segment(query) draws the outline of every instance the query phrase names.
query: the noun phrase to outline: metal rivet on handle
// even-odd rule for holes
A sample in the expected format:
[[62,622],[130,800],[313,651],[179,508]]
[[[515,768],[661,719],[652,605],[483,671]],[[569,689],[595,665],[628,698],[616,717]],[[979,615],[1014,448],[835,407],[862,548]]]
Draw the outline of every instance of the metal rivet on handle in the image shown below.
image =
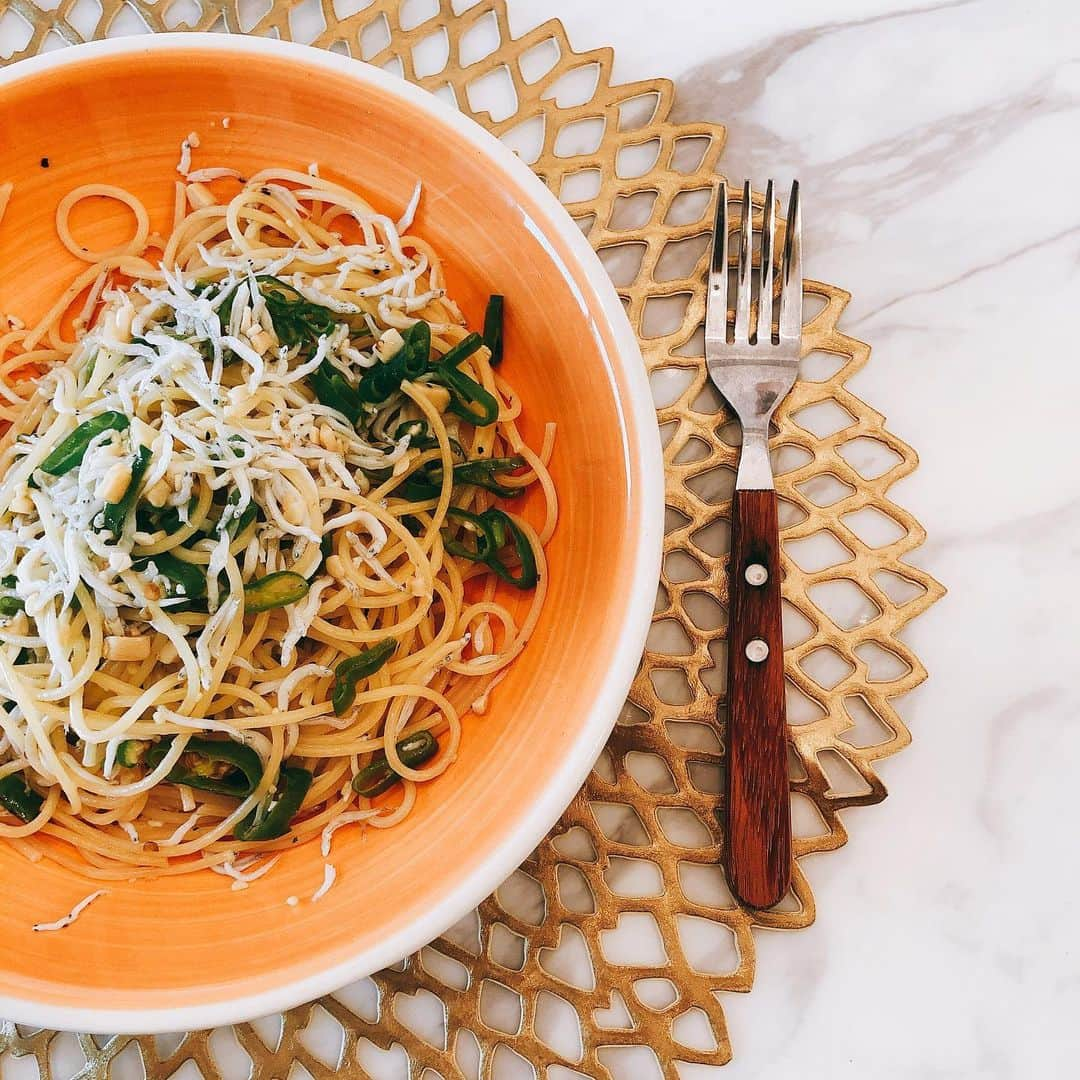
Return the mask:
[[768,571],[766,567],[759,563],[754,563],[747,566],[744,573],[745,579],[751,586],[762,586],[768,581]]
[[753,663],[761,663],[769,656],[769,647],[766,641],[759,638],[755,638],[748,642],[745,649],[745,653],[748,659]]

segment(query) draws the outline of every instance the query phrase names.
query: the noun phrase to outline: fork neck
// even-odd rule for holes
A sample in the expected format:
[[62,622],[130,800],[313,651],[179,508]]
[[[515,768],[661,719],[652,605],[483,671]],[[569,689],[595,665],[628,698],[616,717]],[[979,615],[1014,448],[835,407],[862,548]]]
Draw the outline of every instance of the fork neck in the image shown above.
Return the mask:
[[742,446],[736,481],[736,490],[773,490],[774,484],[768,445],[768,431],[767,425],[763,427],[749,426],[743,428]]

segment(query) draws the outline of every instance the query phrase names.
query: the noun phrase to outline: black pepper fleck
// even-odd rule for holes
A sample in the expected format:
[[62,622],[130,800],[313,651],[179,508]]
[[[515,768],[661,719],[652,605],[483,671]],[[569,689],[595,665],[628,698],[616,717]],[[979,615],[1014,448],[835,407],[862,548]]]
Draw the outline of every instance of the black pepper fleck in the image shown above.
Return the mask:
[[50,159],[47,157],[42,157],[40,160],[40,166],[46,169],[50,167]]

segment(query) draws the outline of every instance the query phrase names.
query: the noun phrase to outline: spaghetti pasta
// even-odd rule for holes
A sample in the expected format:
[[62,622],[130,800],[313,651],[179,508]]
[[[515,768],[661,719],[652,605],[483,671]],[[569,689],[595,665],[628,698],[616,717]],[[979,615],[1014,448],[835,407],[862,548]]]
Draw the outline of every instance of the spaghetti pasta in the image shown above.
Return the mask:
[[[536,627],[548,582],[544,546],[556,526],[558,502],[548,469],[556,431],[548,424],[539,453],[527,447],[517,426],[522,404],[445,292],[438,255],[408,229],[418,193],[397,225],[351,189],[307,172],[268,168],[245,182],[230,169],[189,171],[200,191],[178,183],[172,232],[158,239],[143,204],[125,190],[97,184],[71,191],[57,209],[57,229],[64,247],[89,264],[35,326],[0,334],[0,488],[0,833],[31,858],[50,858],[99,880],[178,874],[206,868],[251,881],[270,867],[259,860],[303,840],[328,840],[347,821],[389,828],[411,812],[418,788],[452,766],[462,734],[462,717],[499,682]],[[105,251],[87,252],[70,232],[70,212],[86,198],[123,202],[136,218],[132,239]],[[536,490],[544,506],[538,530],[511,508],[524,490]],[[65,336],[63,319],[76,306],[75,337]],[[506,598],[518,592],[529,601],[521,613]]]

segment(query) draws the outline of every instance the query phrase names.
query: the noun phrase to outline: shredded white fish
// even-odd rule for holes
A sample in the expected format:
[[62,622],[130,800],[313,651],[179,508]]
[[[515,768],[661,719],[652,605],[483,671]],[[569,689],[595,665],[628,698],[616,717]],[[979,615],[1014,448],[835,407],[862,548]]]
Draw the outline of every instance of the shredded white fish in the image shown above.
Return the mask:
[[225,177],[241,179],[241,174],[235,169],[223,167],[210,167],[191,170],[187,173],[187,180],[194,183],[201,182],[208,182]]
[[477,715],[485,715],[489,707],[491,693],[504,679],[508,672],[505,668],[497,674],[492,680],[483,694],[473,701],[470,711]]
[[258,860],[260,856],[252,856],[237,860],[231,859],[219,864],[210,866],[212,870],[222,875],[233,879],[232,890],[237,891],[244,889],[251,883],[268,873],[282,856],[276,855],[254,869],[250,869]]
[[328,824],[323,830],[321,836],[321,853],[324,859],[329,856],[333,836],[338,829],[349,824],[367,821],[381,813],[377,810],[371,809],[362,811],[346,812],[340,815]]
[[179,160],[175,170],[187,179],[191,169],[191,152],[193,148],[197,148],[200,144],[199,135],[195,132],[191,132],[181,143],[181,151]]
[[291,907],[296,907],[299,903],[299,899],[296,895],[292,895],[286,898],[286,904]]
[[487,650],[487,636],[489,625],[489,619],[485,615],[477,624],[472,643],[475,651],[477,655],[483,655]]
[[[302,682],[309,678],[331,677],[334,673],[333,669],[320,664],[311,663],[297,668],[278,683],[276,690],[277,704],[280,711],[284,712],[288,710],[288,704],[296,687]],[[260,684],[260,692],[270,693],[273,688],[271,683]],[[284,655],[283,648],[283,663],[288,662]]]
[[94,892],[85,897],[76,904],[68,914],[53,922],[33,924],[32,930],[36,932],[47,932],[61,930],[74,923],[83,911],[91,904],[102,896],[107,894],[108,890],[102,889]]
[[245,735],[241,729],[225,722],[203,717],[187,717],[164,706],[158,706],[155,710],[153,716],[154,722],[158,724],[170,724],[195,731],[217,731],[228,735],[238,742],[246,742]]
[[[0,697],[8,710],[0,732],[4,754],[25,758],[26,772],[55,787],[84,823],[96,827],[101,795],[135,805],[170,774],[194,733],[217,733],[252,749],[268,770],[292,757],[310,763],[307,744],[357,724],[357,716],[335,716],[324,694],[335,650],[319,611],[352,604],[344,587],[358,589],[318,548],[330,535],[337,561],[361,561],[377,603],[434,595],[438,560],[414,560],[402,546],[396,510],[374,492],[383,481],[372,474],[404,475],[416,464],[417,449],[393,434],[436,400],[405,388],[354,424],[300,383],[318,369],[340,371],[347,382],[388,359],[416,320],[408,314],[442,289],[426,252],[400,239],[416,217],[423,190],[418,182],[398,223],[358,202],[347,210],[363,241],[322,245],[321,211],[303,208],[297,199],[331,206],[335,185],[290,171],[287,183],[309,183],[310,193],[274,182],[274,173],[253,176],[242,197],[297,222],[293,246],[248,250],[240,243],[211,243],[186,265],[168,264],[122,288],[105,273],[86,285],[88,321],[70,361],[43,374],[40,422],[13,441],[12,465],[0,479],[0,574],[26,610],[0,622]],[[171,795],[106,831],[121,849],[116,832],[176,859],[180,845],[240,890],[270,872],[278,858],[222,850],[221,805],[180,784]],[[243,624],[245,583],[292,568],[308,582],[306,595],[285,603],[262,647],[251,653]],[[198,567],[206,604],[191,618],[191,586],[169,578],[160,534],[168,517],[190,525],[184,545]],[[128,419],[90,439],[78,466],[45,482],[41,464],[78,423],[108,412]],[[304,815],[305,833],[322,819],[321,856],[328,861],[337,828],[394,820],[373,808],[341,813],[350,803],[316,786],[326,816]],[[110,492],[131,481],[132,454],[150,451],[139,498],[146,510],[105,529]],[[297,345],[278,313],[282,286],[322,308],[313,330]],[[426,685],[450,662],[458,673],[468,633],[434,648],[414,677]],[[177,171],[192,184],[240,175],[235,169],[192,167],[199,136],[193,131],[182,141]],[[85,692],[104,656],[135,673],[101,704],[99,689]],[[126,740],[159,745],[136,769],[113,764]],[[474,629],[478,664],[490,671],[495,637],[486,618]],[[403,729],[421,698],[405,692],[391,714]],[[318,901],[336,881],[336,868],[326,860]],[[431,333],[461,333],[439,311]],[[60,704],[73,747],[56,737]],[[452,418],[445,432],[468,443],[470,435]],[[456,716],[448,711],[448,745],[457,746]],[[15,660],[20,646],[37,652],[32,663]],[[359,721],[377,733],[364,706]],[[186,186],[176,179],[181,214]],[[497,436],[482,451],[501,453]],[[109,869],[122,880],[130,866]],[[372,301],[349,302],[369,290]]]
[[447,651],[444,656],[442,662],[444,664],[460,660],[461,654],[471,640],[471,634],[467,632],[463,637],[447,643],[446,646]]
[[416,211],[418,207],[422,192],[422,184],[419,180],[415,186],[413,194],[402,216],[397,223],[397,230],[399,234],[405,233],[411,226],[414,220]]
[[324,878],[321,885],[311,897],[311,901],[315,902],[322,898],[329,890],[336,880],[336,869],[331,863],[324,863]]
[[195,825],[199,819],[200,815],[199,811],[195,810],[187,820],[181,823],[173,833],[162,842],[163,846],[173,846],[178,844],[185,838],[187,834]]

